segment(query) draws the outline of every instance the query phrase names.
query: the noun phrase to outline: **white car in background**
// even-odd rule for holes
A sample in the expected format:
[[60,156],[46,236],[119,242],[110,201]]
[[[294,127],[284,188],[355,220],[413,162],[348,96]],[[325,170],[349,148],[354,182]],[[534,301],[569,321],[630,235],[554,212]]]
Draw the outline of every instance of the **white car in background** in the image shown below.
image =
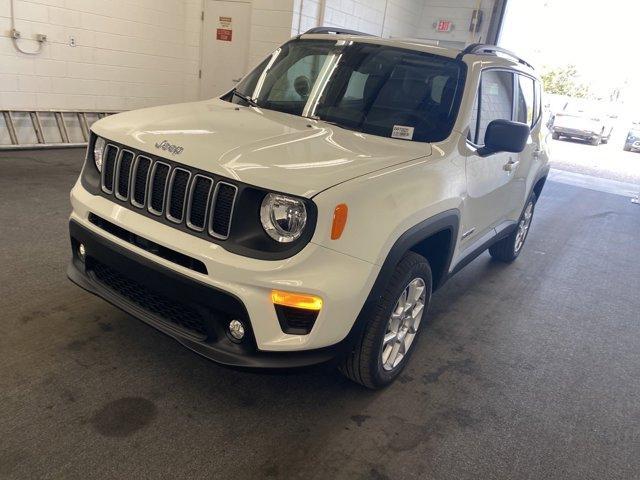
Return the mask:
[[608,143],[611,137],[613,130],[613,119],[615,116],[606,110],[605,104],[598,102],[594,102],[583,100],[572,100],[567,103],[562,111],[556,113],[551,127],[553,139],[558,140],[562,138],[575,138],[590,142],[594,146]]

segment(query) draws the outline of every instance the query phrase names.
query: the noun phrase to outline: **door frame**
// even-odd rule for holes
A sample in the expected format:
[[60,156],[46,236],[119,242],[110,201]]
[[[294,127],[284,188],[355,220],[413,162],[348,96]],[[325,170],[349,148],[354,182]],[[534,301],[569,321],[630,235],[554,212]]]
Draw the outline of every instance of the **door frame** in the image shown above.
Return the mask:
[[[206,8],[208,0],[201,0],[200,7],[201,7],[200,26],[200,38],[199,59],[198,66],[199,70],[198,75],[198,99],[202,99],[202,76],[204,57],[204,46],[205,38],[204,23],[206,15]],[[247,45],[250,49],[251,33],[251,28],[252,24],[251,22],[253,11],[253,0],[210,0],[213,1],[221,1],[233,3],[238,3],[249,4],[249,28]],[[248,66],[249,52],[247,52],[247,56],[245,61],[244,70],[246,71]]]

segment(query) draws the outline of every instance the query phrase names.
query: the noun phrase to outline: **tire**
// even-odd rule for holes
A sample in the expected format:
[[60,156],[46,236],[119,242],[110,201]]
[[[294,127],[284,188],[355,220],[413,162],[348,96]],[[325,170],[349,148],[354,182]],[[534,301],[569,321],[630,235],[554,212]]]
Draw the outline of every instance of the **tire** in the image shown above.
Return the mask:
[[560,138],[560,134],[555,132],[553,132],[552,135],[552,139],[557,140],[561,139]]
[[602,141],[602,137],[599,135],[595,137],[594,137],[590,140],[590,144],[594,146],[598,146],[600,145]]
[[[535,193],[532,193],[518,221],[517,228],[512,234],[496,243],[489,248],[490,255],[496,260],[507,263],[511,263],[518,257],[522,250],[528,234],[533,216],[537,199]],[[524,228],[523,238],[520,234]]]
[[608,144],[609,140],[610,140],[610,136],[602,138],[602,144]]
[[[361,336],[351,352],[343,360],[338,369],[348,378],[370,389],[378,389],[387,386],[397,378],[407,363],[414,348],[430,302],[432,290],[432,275],[430,265],[425,258],[413,252],[407,252],[397,266],[383,293],[374,308],[372,318],[369,319]],[[414,309],[391,316],[398,310],[401,297],[413,284],[416,292],[423,286],[424,295],[420,315],[413,317]],[[395,338],[383,345],[385,337],[389,338],[394,332],[392,327],[395,322],[397,332],[404,331],[404,336],[398,333]],[[407,319],[413,318],[414,334],[405,323],[399,315],[406,315]],[[406,342],[410,342],[404,354],[399,353],[392,358],[395,347],[397,352],[405,348]],[[387,354],[387,364],[383,359],[383,354]],[[394,359],[399,363],[394,363]]]
[[623,148],[624,151],[629,152],[631,151],[631,146],[627,144],[625,144]]

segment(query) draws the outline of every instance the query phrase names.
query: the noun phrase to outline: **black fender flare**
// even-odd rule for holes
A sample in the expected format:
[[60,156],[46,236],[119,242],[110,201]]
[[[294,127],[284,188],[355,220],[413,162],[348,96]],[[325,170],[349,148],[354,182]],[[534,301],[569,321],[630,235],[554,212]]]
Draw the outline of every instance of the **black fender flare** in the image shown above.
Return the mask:
[[392,246],[385,259],[371,290],[350,331],[342,343],[352,348],[362,334],[397,265],[406,253],[419,243],[437,233],[448,230],[452,236],[443,271],[441,285],[446,281],[458,236],[460,221],[460,211],[456,209],[451,209],[424,220],[403,233]]

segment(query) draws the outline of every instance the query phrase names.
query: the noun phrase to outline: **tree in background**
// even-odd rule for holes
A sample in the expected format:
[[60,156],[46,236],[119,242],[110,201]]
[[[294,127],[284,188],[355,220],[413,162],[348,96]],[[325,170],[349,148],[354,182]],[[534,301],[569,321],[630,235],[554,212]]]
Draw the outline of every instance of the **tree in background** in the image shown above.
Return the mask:
[[545,70],[542,75],[542,79],[545,92],[553,94],[563,95],[576,98],[589,98],[592,96],[589,90],[589,86],[579,82],[577,68],[573,65],[569,65],[564,67],[557,67]]

